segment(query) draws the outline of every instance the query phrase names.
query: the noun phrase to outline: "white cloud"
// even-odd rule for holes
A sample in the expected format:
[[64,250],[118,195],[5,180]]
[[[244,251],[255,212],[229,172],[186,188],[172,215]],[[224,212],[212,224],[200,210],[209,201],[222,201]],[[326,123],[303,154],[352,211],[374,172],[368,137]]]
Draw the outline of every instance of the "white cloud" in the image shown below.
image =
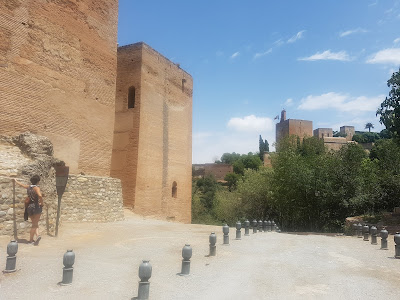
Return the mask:
[[287,43],[293,43],[302,38],[303,38],[303,36],[306,31],[307,30],[301,30],[303,31],[299,31],[298,33],[287,40]]
[[239,132],[255,132],[255,133],[267,130],[271,130],[274,128],[274,124],[273,120],[267,117],[257,117],[254,115],[250,115],[242,118],[232,118],[228,121],[227,126],[229,128]]
[[232,54],[230,58],[233,59],[239,56],[240,54],[240,52],[236,52]]
[[400,48],[390,48],[379,51],[371,56],[366,62],[372,64],[400,64]]
[[318,52],[315,54],[308,57],[299,58],[298,60],[307,61],[326,60],[331,60],[346,61],[350,61],[351,59],[347,53],[345,52],[347,51],[333,52],[329,51],[331,50],[326,50],[326,51],[319,53],[321,52]]
[[245,132],[234,132],[230,131],[226,132],[218,132],[204,139],[199,143],[195,138],[195,133],[193,136],[193,163],[211,163],[220,158],[222,154],[227,152],[230,153],[234,152],[242,154],[247,154],[249,151],[254,153],[259,151],[259,135],[261,134],[263,139],[267,139],[270,145],[270,151],[274,150],[273,144],[275,141],[275,131],[264,131],[251,133]]
[[363,96],[357,97],[352,97],[346,94],[332,92],[324,94],[315,96],[314,95],[310,95],[302,99],[298,109],[303,110],[323,110],[332,109],[343,112],[350,112],[355,114],[363,112],[375,112],[378,107],[384,98],[384,95],[380,95],[376,97],[367,97]]
[[275,141],[275,126],[272,120],[267,117],[257,117],[252,115],[241,118],[231,118],[226,126],[231,130],[212,132],[193,132],[193,163],[210,163],[221,157],[223,153],[229,152],[230,153],[234,152],[242,154],[246,154],[249,152],[255,152],[259,151],[259,135],[262,135],[262,139],[267,139],[270,145],[270,151],[274,150],[273,144]]
[[368,31],[362,28],[358,28],[356,29],[348,30],[341,33],[338,35],[341,37],[349,36],[350,35],[360,33],[364,33],[368,32]]
[[272,52],[272,48],[270,48],[270,49],[266,51],[261,53],[257,53],[254,55],[254,59],[258,59],[259,58],[267,55],[271,53]]
[[400,42],[400,37],[398,38],[397,38],[392,42],[395,44],[396,44]]
[[292,106],[294,103],[293,104],[293,99],[292,98],[288,98],[285,102],[284,105],[288,107]]
[[281,39],[279,39],[273,43],[273,45],[280,46],[284,44],[284,41]]

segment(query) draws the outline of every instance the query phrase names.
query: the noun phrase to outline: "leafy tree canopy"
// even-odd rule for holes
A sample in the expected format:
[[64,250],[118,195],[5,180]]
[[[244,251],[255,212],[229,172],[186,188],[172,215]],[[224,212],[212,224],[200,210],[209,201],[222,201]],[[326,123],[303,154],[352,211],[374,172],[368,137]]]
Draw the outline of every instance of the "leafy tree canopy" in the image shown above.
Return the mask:
[[381,138],[380,134],[373,132],[363,132],[365,133],[355,134],[352,139],[352,140],[357,142],[360,143],[368,143],[375,142]]
[[370,133],[372,127],[373,128],[374,128],[373,124],[369,122],[367,124],[366,122],[365,129],[368,129]]
[[384,125],[392,134],[395,139],[400,143],[400,80],[400,68],[399,71],[392,74],[391,78],[387,81],[387,85],[392,89],[389,92],[389,97],[386,97],[384,101],[381,104],[375,115],[380,116],[380,123]]

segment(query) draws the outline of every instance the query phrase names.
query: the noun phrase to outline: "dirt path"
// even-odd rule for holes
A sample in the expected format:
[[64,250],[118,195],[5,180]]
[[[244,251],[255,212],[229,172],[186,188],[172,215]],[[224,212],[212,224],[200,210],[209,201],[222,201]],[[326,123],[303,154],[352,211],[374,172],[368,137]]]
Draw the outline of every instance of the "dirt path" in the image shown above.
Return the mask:
[[[142,218],[127,211],[125,220],[120,222],[96,224],[63,224],[59,238],[44,236],[38,247],[20,243],[17,258],[18,273],[0,275],[0,299],[130,299],[137,296],[138,279],[138,268],[142,259],[149,259],[153,267],[150,289],[150,299],[349,299],[400,299],[398,288],[400,281],[400,260],[393,259],[394,249],[393,236],[389,237],[389,251],[383,251],[367,242],[351,237],[336,237],[317,235],[299,235],[280,233],[259,233],[244,237],[242,232],[242,241],[234,240],[234,227],[230,233],[231,242],[229,246],[222,246],[222,227],[182,224]],[[69,286],[57,286],[62,277],[62,257],[67,249],[73,249],[76,254],[73,285]],[[190,243],[193,249],[191,275],[186,277],[177,276],[181,266],[181,250],[185,243]],[[208,236],[214,229],[217,234],[217,257],[208,257]],[[5,269],[7,238],[0,238],[0,268]]]

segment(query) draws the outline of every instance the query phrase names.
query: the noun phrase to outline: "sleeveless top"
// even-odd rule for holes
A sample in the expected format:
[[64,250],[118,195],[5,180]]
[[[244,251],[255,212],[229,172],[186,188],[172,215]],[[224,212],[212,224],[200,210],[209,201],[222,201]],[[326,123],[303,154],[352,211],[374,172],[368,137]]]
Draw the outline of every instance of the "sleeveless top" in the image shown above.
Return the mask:
[[38,204],[39,202],[39,198],[37,193],[35,192],[34,187],[36,187],[36,185],[30,185],[27,190],[27,193],[30,200],[29,203],[31,203]]

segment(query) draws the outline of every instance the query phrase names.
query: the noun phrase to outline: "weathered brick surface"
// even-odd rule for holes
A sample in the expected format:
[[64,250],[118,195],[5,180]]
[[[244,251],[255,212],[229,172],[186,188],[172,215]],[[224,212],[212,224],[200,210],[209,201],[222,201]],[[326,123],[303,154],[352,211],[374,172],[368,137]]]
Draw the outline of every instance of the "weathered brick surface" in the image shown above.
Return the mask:
[[195,164],[192,166],[193,170],[193,176],[196,177],[200,177],[210,175],[214,176],[216,180],[224,180],[225,176],[230,173],[233,173],[233,166],[229,164],[224,164],[210,163],[208,164]]
[[114,121],[117,26],[118,0],[67,0],[63,1],[21,0],[0,0],[0,134],[13,135],[27,130],[49,136],[54,145],[55,155],[71,166],[73,172],[83,172],[94,175],[109,175],[110,170]]
[[307,137],[305,136],[312,137],[313,135],[313,128],[312,121],[292,119],[287,119],[276,124],[276,141],[278,144],[280,140],[286,136],[294,135],[298,136],[301,138]]
[[[193,84],[192,77],[186,72],[144,43],[138,43],[118,48],[118,57],[117,86],[115,128],[111,176],[121,178],[125,205],[133,207],[135,211],[141,214],[162,216],[167,218],[190,223],[191,217],[191,170],[192,92]],[[128,109],[128,90],[133,85],[136,90],[135,108]],[[177,185],[177,193],[176,198],[172,196],[172,187],[175,181]]]
[[329,137],[333,137],[333,132],[332,128],[318,128],[313,131],[313,136],[315,137],[322,138]]

